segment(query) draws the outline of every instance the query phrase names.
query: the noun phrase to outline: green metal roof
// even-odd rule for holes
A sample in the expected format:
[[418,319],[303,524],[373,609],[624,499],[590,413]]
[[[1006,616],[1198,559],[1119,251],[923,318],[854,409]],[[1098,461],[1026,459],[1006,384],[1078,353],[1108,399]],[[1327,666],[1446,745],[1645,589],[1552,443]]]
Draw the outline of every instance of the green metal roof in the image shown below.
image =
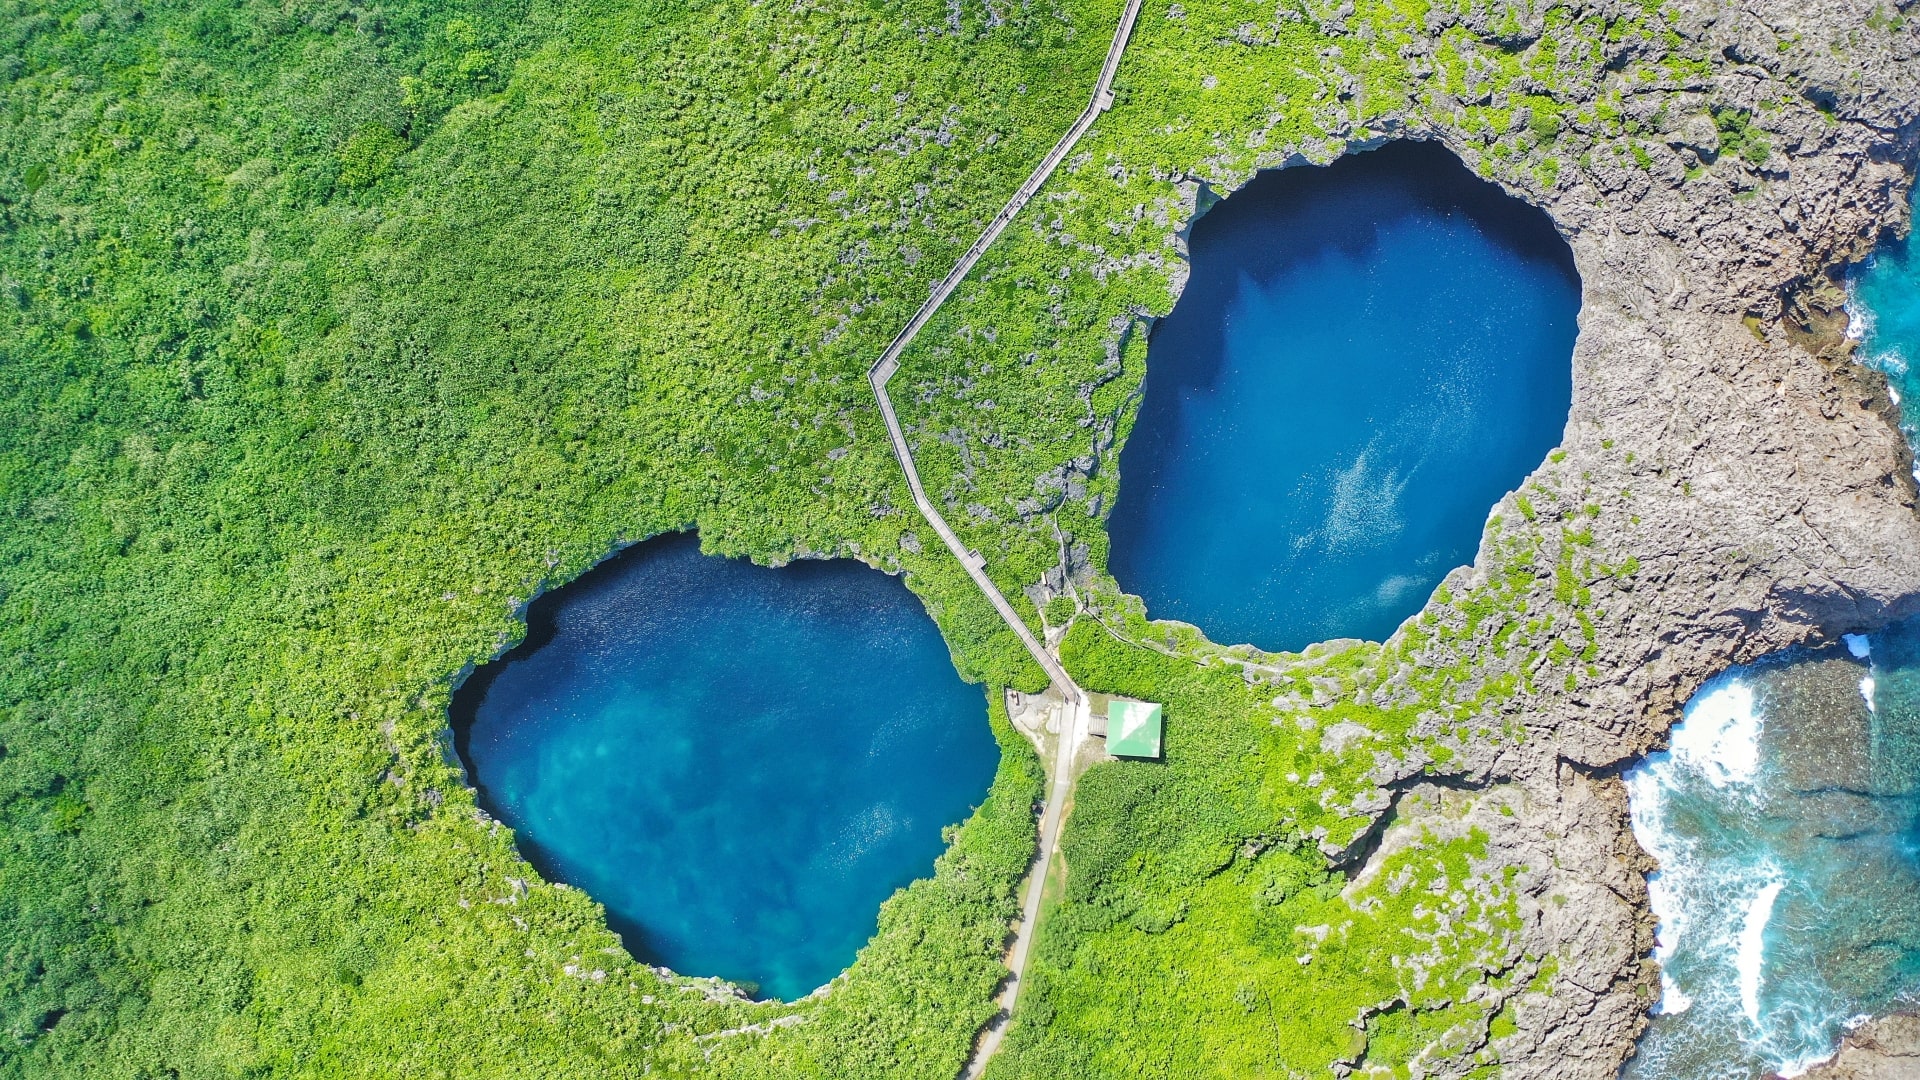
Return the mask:
[[1143,758],[1158,758],[1161,754],[1162,725],[1163,719],[1162,706],[1155,703],[1114,700],[1109,703],[1107,736],[1108,752],[1116,756]]

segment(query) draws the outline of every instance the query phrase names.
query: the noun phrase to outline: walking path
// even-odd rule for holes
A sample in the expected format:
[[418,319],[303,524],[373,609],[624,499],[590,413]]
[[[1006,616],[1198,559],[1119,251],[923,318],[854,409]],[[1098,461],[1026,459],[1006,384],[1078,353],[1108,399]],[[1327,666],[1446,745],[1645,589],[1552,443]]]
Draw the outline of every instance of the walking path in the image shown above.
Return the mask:
[[1088,700],[1057,660],[1032,633],[985,571],[985,561],[978,551],[967,548],[927,496],[886,388],[907,347],[1103,112],[1113,106],[1112,82],[1141,7],[1142,0],[1127,0],[1089,103],[1070,128],[983,231],[871,368],[868,377],[917,508],[1065,697],[1053,781],[1040,826],[1038,850],[1029,875],[1020,920],[1007,959],[1010,974],[999,999],[1000,1011],[984,1030],[963,1075],[964,1080],[977,1079],[1003,1040],[1020,988],[1052,858],[1056,848],[1072,786],[1074,757],[1089,731]]

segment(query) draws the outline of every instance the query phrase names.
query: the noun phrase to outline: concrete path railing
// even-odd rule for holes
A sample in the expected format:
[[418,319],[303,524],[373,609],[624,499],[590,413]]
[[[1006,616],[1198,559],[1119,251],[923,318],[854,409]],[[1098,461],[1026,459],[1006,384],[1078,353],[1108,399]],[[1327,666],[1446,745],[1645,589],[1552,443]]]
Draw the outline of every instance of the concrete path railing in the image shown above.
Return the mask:
[[983,1032],[962,1075],[965,1080],[976,1080],[999,1047],[1016,1002],[1039,914],[1048,872],[1064,820],[1064,808],[1071,794],[1074,758],[1088,733],[1088,701],[1057,659],[1040,642],[985,571],[985,558],[963,543],[926,494],[887,389],[908,346],[1099,117],[1114,104],[1112,84],[1143,0],[1127,0],[1089,102],[1068,130],[938,285],[869,371],[869,379],[916,507],[1065,698],[1051,792],[1045,803],[1036,857],[1029,874],[1020,921],[1007,958],[1010,974],[999,998],[1000,1010]]

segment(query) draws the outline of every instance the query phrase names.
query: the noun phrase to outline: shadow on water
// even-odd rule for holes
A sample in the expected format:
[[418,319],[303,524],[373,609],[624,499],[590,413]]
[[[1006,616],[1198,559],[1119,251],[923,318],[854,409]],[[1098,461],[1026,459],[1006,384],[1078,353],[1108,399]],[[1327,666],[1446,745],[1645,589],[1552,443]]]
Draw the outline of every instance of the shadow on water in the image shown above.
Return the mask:
[[1216,639],[1288,650],[1337,636],[1383,637],[1419,607],[1449,569],[1471,560],[1488,508],[1536,467],[1561,437],[1572,398],[1571,358],[1581,289],[1571,253],[1546,214],[1477,177],[1439,144],[1402,142],[1319,166],[1265,172],[1209,210],[1192,228],[1190,279],[1174,310],[1152,331],[1140,413],[1121,455],[1121,491],[1111,519],[1111,569],[1123,586],[1145,598],[1150,615],[1194,622]]
[[[561,860],[534,836],[514,824],[509,810],[488,786],[486,776],[476,767],[470,748],[473,728],[480,709],[496,681],[516,663],[525,661],[553,643],[558,632],[560,613],[576,594],[598,592],[617,579],[624,567],[621,559],[640,547],[650,545],[647,555],[674,557],[698,552],[699,542],[697,532],[664,534],[619,552],[597,564],[564,587],[546,592],[531,601],[525,611],[526,633],[521,642],[492,661],[477,666],[452,695],[449,707],[449,723],[457,756],[482,810],[516,829],[516,849],[545,881],[567,881],[567,872]],[[631,955],[646,963],[666,963],[657,944],[650,943],[643,925],[608,906],[605,921]]]
[[902,581],[850,560],[802,560],[778,569],[701,554],[691,533],[663,536],[635,545],[529,605],[527,638],[495,662],[479,667],[455,693],[449,713],[454,743],[483,809],[515,830],[519,850],[545,879],[577,885],[606,907],[608,923],[636,957],[692,974],[717,975],[786,999],[808,993],[844,968],[873,932],[879,905],[895,890],[926,874],[945,845],[941,829],[965,819],[990,786],[999,755],[977,689],[961,683],[937,629]]
[[1438,143],[1402,141],[1340,159],[1326,167],[1303,166],[1259,172],[1250,182],[1212,206],[1191,230],[1192,274],[1175,310],[1155,326],[1154,333],[1185,338],[1192,358],[1177,364],[1149,365],[1148,392],[1176,387],[1208,388],[1218,381],[1230,308],[1241,276],[1266,285],[1331,250],[1359,263],[1377,257],[1382,224],[1420,214],[1463,217],[1492,244],[1557,274],[1577,294],[1580,282],[1571,251],[1544,210],[1516,200],[1495,184],[1476,176]]

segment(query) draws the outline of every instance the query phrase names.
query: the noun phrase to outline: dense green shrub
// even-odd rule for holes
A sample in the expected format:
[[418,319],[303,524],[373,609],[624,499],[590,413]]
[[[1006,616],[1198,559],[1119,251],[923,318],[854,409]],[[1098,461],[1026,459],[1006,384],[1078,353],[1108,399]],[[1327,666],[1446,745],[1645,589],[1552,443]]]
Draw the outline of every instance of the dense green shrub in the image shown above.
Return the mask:
[[[874,349],[1067,122],[1105,46],[1070,10],[948,26],[945,5],[829,5],[801,12],[736,5],[240,3],[8,6],[0,46],[0,241],[0,807],[0,1074],[637,1074],[700,1064],[735,1075],[921,1076],[954,1069],[987,1012],[1016,881],[1031,851],[1037,765],[1002,721],[1002,775],[935,875],[895,897],[855,971],[828,998],[787,1008],[686,992],[625,958],[588,897],[537,884],[502,829],[479,820],[441,741],[449,677],[517,635],[516,606],[542,584],[566,580],[621,540],[698,523],[710,549],[765,559],[856,548],[910,574],[973,677],[1032,686],[1037,670],[944,552],[901,552],[908,500],[859,376]],[[792,1013],[808,1022],[768,1036],[696,1037]],[[918,273],[899,271],[899,246],[921,250]]]
[[[914,511],[863,380],[870,362],[1084,104],[1120,5],[643,0],[0,0],[0,864],[0,1076],[899,1076],[952,1076],[986,1015],[1033,835],[1039,763],[991,703],[1004,761],[993,788],[932,877],[893,897],[860,961],[824,998],[757,1004],[632,961],[582,893],[540,883],[473,803],[444,747],[449,680],[512,642],[523,602],[631,539],[696,525],[709,551],[770,561],[840,552],[907,574],[971,679],[1035,690],[1045,678]],[[1566,23],[1525,52],[1448,28],[1422,84],[1399,50],[1438,8],[1370,2],[1330,23],[1315,6],[1229,2],[1147,8],[1107,113],[909,352],[894,390],[931,491],[1016,604],[1064,550],[1089,565],[1099,593],[1062,650],[1087,685],[1167,702],[1167,760],[1098,765],[1079,789],[1056,896],[1001,1075],[1162,1076],[1311,1071],[1358,1053],[1392,1067],[1435,1032],[1486,1030],[1491,1021],[1459,992],[1508,950],[1513,910],[1496,874],[1415,912],[1412,892],[1467,881],[1483,850],[1472,835],[1422,838],[1396,853],[1392,881],[1349,894],[1316,845],[1356,839],[1373,749],[1408,752],[1416,708],[1359,705],[1351,693],[1401,653],[1356,646],[1290,667],[1288,694],[1340,686],[1324,718],[1372,731],[1371,743],[1332,749],[1191,631],[1124,616],[1101,575],[1117,460],[1138,397],[1147,317],[1168,310],[1178,229],[1215,188],[1296,150],[1322,160],[1425,94],[1490,88],[1457,122],[1487,146],[1478,166],[1529,184],[1532,142],[1513,110],[1563,118],[1558,146],[1619,126],[1617,115],[1567,113],[1557,87],[1600,64],[1602,38],[1666,39],[1654,17]],[[1515,540],[1514,570],[1458,607],[1463,627],[1520,625],[1534,550]],[[1625,75],[1639,89],[1699,76],[1699,60],[1662,45]],[[1433,673],[1432,695],[1514,693],[1476,682],[1467,661]],[[1303,966],[1296,928],[1353,918]],[[1395,993],[1418,1005],[1363,1031],[1348,1020]],[[1392,961],[1413,956],[1437,973],[1425,989],[1402,986]],[[1438,952],[1422,936],[1466,926]]]

